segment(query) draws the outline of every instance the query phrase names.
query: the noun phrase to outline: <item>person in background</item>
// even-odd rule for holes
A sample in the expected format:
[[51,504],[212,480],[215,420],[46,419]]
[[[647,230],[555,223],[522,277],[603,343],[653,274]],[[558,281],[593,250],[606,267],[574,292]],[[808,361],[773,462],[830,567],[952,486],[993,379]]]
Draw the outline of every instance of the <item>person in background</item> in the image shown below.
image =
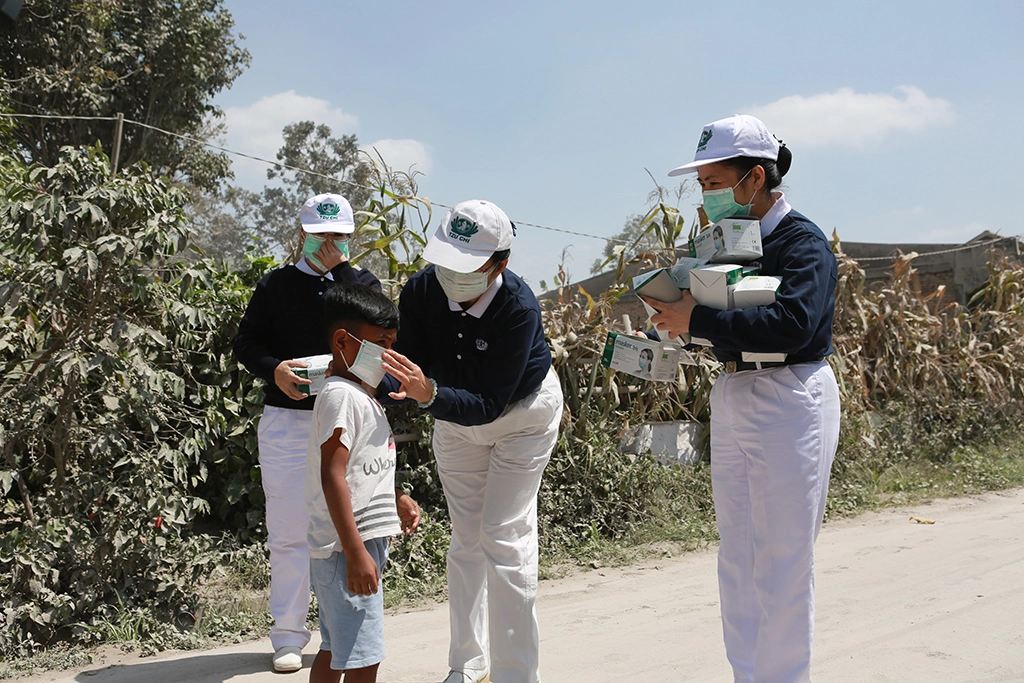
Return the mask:
[[526,283],[506,267],[515,228],[502,210],[488,201],[472,200],[458,204],[449,211],[421,254],[432,265],[412,276],[399,297],[400,323],[394,350],[382,353],[387,373],[380,396],[394,400],[413,400],[434,416],[433,451],[453,526],[448,560],[450,623],[449,673],[444,683],[476,683],[490,679],[494,683],[536,683],[539,679],[539,635],[535,606],[538,577],[537,500],[542,475],[556,441],[562,413],[562,394],[545,337],[538,301]]
[[362,283],[380,291],[380,283],[372,273],[352,267],[348,260],[348,240],[355,228],[352,210],[346,198],[336,194],[320,194],[307,200],[299,213],[303,240],[302,257],[294,264],[286,265],[267,274],[257,285],[241,321],[234,344],[235,357],[252,373],[265,381],[265,407],[258,426],[259,461],[266,500],[266,521],[271,570],[270,611],[274,621],[270,634],[275,671],[296,671],[302,668],[301,650],[311,638],[306,622],[310,596],[309,559],[306,531],[309,522],[304,496],[306,450],[315,398],[299,389],[311,382],[294,374],[294,368],[306,366],[296,358],[330,353],[323,316],[323,296],[338,283]]
[[[714,354],[725,366],[711,393],[711,468],[714,504],[721,542],[717,561],[725,648],[737,682],[792,683],[809,681],[814,614],[814,545],[823,519],[830,473],[839,437],[840,405],[837,383],[826,357],[831,353],[837,265],[829,240],[813,222],[792,209],[778,187],[791,165],[792,154],[753,116],[737,115],[704,126],[693,161],[671,171],[669,176],[697,172],[708,218],[715,223],[729,216],[753,216],[759,220],[763,250],[759,272],[783,280],[774,304],[741,310],[719,310],[697,304],[688,292],[676,303],[645,300],[659,312],[651,321],[674,336],[687,333],[712,341]],[[744,352],[786,354],[783,362],[744,362]]]

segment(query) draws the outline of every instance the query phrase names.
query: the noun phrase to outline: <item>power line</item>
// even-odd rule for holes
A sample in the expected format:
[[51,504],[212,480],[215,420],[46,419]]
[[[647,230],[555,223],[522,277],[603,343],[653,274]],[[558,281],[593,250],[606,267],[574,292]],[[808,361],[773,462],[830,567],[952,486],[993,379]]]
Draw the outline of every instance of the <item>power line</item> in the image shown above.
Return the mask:
[[[1000,242],[1020,239],[1011,235],[1010,237],[998,237],[984,242],[970,243],[947,249],[923,253],[917,253],[917,258],[925,257],[972,250]],[[894,261],[895,257],[891,255],[887,256],[871,257],[855,257],[846,255],[858,263],[868,261]]]
[[[268,164],[281,168],[347,185],[353,188],[367,190],[373,192],[375,188],[359,184],[354,182],[276,161],[267,159],[214,144],[201,139],[167,130],[148,124],[125,118],[123,122],[151,130],[226,153]],[[624,239],[595,235],[523,221],[515,221],[516,226],[527,226],[550,231],[613,242],[626,243]],[[15,118],[64,119],[87,120],[116,121],[117,117],[103,117],[0,113],[0,116]],[[453,208],[449,205],[432,201],[432,205],[448,209]]]
[[[376,188],[359,184],[345,179],[323,174],[307,169],[260,157],[221,146],[195,137],[166,130],[159,127],[125,118],[124,122],[197,144],[229,154],[272,165],[281,168],[347,185],[354,188],[373,192]],[[620,238],[600,236],[571,230],[522,221],[515,221],[517,226],[527,226],[549,231],[624,244],[628,241]],[[0,116],[11,118],[27,118],[69,120],[117,121],[118,117],[1,113]],[[917,254],[918,258],[970,250],[1015,238],[1011,237],[1000,237],[986,242],[969,244],[948,249]],[[858,263],[869,261],[894,261],[894,256],[871,257],[854,258]],[[453,207],[439,202],[431,202],[432,205],[448,209]]]

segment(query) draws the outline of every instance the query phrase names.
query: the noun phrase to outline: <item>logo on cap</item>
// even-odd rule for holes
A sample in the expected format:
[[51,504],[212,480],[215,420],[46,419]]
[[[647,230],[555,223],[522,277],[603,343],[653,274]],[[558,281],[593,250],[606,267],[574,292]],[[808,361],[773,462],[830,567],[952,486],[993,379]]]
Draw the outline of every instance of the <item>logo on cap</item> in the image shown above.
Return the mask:
[[336,217],[340,211],[340,207],[337,203],[331,202],[318,203],[316,208],[318,215],[323,219],[331,219]]
[[713,135],[712,129],[707,129],[702,132],[696,151],[700,152],[705,150],[708,143],[711,139]]
[[453,239],[469,243],[473,235],[479,231],[477,224],[466,218],[459,216],[453,218],[449,226],[449,237]]

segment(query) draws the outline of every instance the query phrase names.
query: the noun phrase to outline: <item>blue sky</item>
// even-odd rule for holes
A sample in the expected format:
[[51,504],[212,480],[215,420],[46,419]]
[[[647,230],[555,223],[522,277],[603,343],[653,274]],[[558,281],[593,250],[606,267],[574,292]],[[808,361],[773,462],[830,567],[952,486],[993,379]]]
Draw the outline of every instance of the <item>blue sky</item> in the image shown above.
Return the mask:
[[[794,160],[784,188],[793,207],[845,241],[962,243],[985,229],[1007,235],[1024,234],[1020,184],[1024,174],[1024,4],[1018,0],[867,2],[513,2],[359,2],[224,0],[253,58],[250,68],[215,102],[226,111],[228,147],[273,159],[283,124],[310,118],[376,147],[394,166],[421,169],[420,194],[445,205],[476,197],[497,202],[513,219],[601,236],[614,236],[631,214],[644,212],[653,184],[645,169],[669,188],[668,170],[691,159],[703,124],[736,113],[756,114],[793,150]],[[564,250],[571,279],[583,279],[605,246],[602,240],[522,227],[509,266],[538,289],[541,279],[550,284]],[[239,160],[234,162],[238,183],[259,190],[265,179],[263,167]],[[700,196],[694,193],[679,205],[689,224]]]

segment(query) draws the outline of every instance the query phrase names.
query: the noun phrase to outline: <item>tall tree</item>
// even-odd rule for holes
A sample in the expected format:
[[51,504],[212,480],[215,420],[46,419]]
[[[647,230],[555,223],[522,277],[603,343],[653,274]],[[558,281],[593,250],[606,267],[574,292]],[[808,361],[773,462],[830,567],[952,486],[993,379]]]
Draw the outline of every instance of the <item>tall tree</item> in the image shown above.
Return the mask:
[[[252,217],[257,235],[264,244],[288,253],[294,250],[298,243],[298,213],[301,206],[309,197],[323,193],[337,193],[346,197],[355,210],[363,208],[369,199],[370,190],[366,188],[371,171],[370,166],[362,160],[355,135],[334,136],[329,126],[311,121],[301,121],[284,126],[282,135],[284,142],[276,156],[281,165],[267,170],[268,180],[277,180],[278,184],[265,187]],[[292,169],[304,169],[309,172],[296,171]]]
[[[223,114],[210,100],[234,81],[249,63],[249,52],[239,46],[232,19],[221,0],[96,0],[89,2],[70,0],[26,0],[17,22],[0,28],[0,69],[10,88],[10,104],[15,113],[112,117],[121,112],[128,119],[184,135],[206,138],[211,132],[208,124]],[[230,173],[227,157],[199,145],[140,126],[124,125],[119,161],[123,167],[144,160],[158,175],[181,176],[199,188],[212,189]],[[14,137],[25,159],[50,166],[57,162],[61,146],[82,147],[100,142],[109,152],[114,134],[114,121],[29,119],[20,121]]]

